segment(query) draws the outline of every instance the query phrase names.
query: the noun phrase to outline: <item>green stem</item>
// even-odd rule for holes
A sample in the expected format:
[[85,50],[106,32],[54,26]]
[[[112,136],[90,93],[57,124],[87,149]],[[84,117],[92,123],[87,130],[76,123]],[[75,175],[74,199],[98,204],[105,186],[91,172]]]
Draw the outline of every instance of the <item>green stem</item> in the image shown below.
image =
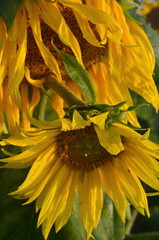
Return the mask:
[[138,213],[136,209],[133,209],[132,211],[131,218],[132,219],[128,220],[127,225],[126,223],[125,233],[128,234],[130,233],[136,218]]
[[125,239],[126,240],[159,240],[159,232],[152,232],[148,233],[150,232],[146,233],[134,234],[127,235]]
[[46,82],[46,86],[50,88],[54,91],[66,102],[69,107],[74,106],[72,105],[77,105],[81,106],[82,105],[86,105],[86,103],[84,101],[80,100],[77,98],[76,97],[69,89],[60,83],[56,81],[54,77],[51,75],[47,77]]
[[44,92],[43,95],[42,95],[39,108],[38,119],[44,119],[46,104],[47,104],[48,96],[47,94],[49,90],[47,90],[45,94]]

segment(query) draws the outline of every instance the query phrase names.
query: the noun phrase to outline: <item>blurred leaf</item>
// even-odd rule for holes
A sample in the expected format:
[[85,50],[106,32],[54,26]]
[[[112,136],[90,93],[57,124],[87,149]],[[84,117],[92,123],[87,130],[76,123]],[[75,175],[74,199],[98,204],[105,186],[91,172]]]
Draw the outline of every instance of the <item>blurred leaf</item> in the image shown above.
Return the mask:
[[9,29],[10,29],[13,23],[17,10],[20,5],[22,1],[23,0],[0,0],[0,18],[1,16],[4,20],[6,24],[8,30]]

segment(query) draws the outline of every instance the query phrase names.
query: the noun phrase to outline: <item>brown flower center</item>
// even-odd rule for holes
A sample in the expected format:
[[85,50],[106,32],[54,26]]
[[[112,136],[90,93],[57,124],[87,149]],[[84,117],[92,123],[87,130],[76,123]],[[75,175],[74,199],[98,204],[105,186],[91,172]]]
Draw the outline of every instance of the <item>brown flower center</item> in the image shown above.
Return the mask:
[[[96,47],[88,43],[84,38],[77,21],[71,8],[66,7],[59,3],[59,9],[67,24],[78,41],[81,49],[83,62],[87,70],[91,67],[93,63],[100,61],[103,55],[104,55],[105,49],[103,48]],[[46,65],[42,57],[38,47],[35,41],[30,25],[28,20],[28,33],[27,46],[26,65],[29,69],[33,79],[39,79],[45,77],[50,74],[50,71]],[[57,52],[54,49],[51,43],[52,38],[54,43],[62,52],[73,55],[72,50],[61,42],[59,38],[57,33],[55,32],[41,19],[41,26],[42,38],[43,42],[52,54],[56,58],[60,68],[63,80],[69,79],[66,72],[61,58]],[[98,33],[96,31],[94,25],[90,23],[91,28],[98,39],[99,39]]]
[[86,127],[85,129],[75,130],[63,132],[60,134],[57,141],[58,145],[58,152],[61,160],[71,168],[71,169],[85,171],[90,171],[101,166],[106,163],[106,162],[111,160],[112,156],[109,152],[107,152],[105,148],[103,148],[100,144],[96,133],[93,126],[89,126],[91,127]]

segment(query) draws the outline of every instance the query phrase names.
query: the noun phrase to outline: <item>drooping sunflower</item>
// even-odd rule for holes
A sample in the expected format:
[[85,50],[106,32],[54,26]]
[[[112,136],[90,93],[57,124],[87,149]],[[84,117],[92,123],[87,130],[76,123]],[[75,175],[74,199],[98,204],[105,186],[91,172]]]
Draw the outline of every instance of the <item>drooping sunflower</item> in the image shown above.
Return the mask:
[[[55,50],[53,48],[51,42],[52,39],[61,50],[73,54],[77,59],[81,65],[83,65],[80,47],[78,41],[71,30],[62,14],[63,10],[67,14],[68,9],[67,5],[76,12],[80,27],[78,33],[81,30],[88,42],[101,48],[100,44],[88,23],[88,19],[92,24],[104,24],[108,28],[109,26],[108,33],[112,30],[120,34],[120,28],[115,20],[108,14],[84,4],[80,1],[48,1],[44,0],[34,1],[22,0],[16,14],[12,25],[8,30],[6,27],[3,19],[0,19],[0,28],[2,35],[0,42],[0,63],[1,67],[0,74],[0,83],[3,89],[5,89],[5,94],[1,97],[3,104],[6,100],[6,96],[13,95],[12,102],[15,102],[18,108],[24,110],[26,101],[30,102],[26,98],[29,86],[33,86],[33,92],[37,91],[36,87],[42,87],[41,83],[45,81],[45,77],[50,73],[54,75],[58,81],[66,80],[64,77],[66,74],[63,65],[61,69],[62,62]],[[72,83],[70,87],[79,97],[81,93],[80,89],[74,84]],[[56,94],[52,105],[56,108],[55,99],[62,101]],[[23,124],[27,130],[30,123]],[[26,123],[26,117],[23,110],[23,115]],[[34,103],[35,107],[38,102],[37,100]],[[2,117],[1,125],[3,125],[3,119]],[[22,102],[25,97],[25,101],[24,103]],[[20,89],[23,84],[22,90]],[[22,94],[26,97],[21,96]]]
[[[100,103],[104,103],[113,105],[119,102],[126,100],[132,105],[132,100],[128,88],[129,88],[141,95],[157,109],[159,105],[158,93],[152,77],[155,61],[153,50],[147,37],[143,30],[134,22],[129,19],[126,19],[122,9],[116,0],[111,1],[82,1],[75,2],[67,1],[56,1],[53,3],[53,7],[57,7],[63,19],[66,23],[71,32],[71,37],[69,36],[72,46],[69,45],[59,32],[57,32],[51,24],[52,15],[49,14],[51,5],[43,1],[39,1],[39,5],[43,11],[41,29],[41,34],[43,42],[49,49],[53,56],[55,56],[60,67],[61,75],[63,82],[80,98],[81,91],[78,88],[68,76],[59,57],[55,52],[51,44],[51,39],[53,39],[54,44],[64,52],[75,56],[81,65],[83,65],[89,72],[96,87],[97,95],[97,101]],[[129,114],[128,120],[133,124],[138,124],[134,114],[130,113]],[[33,21],[29,21],[35,38],[33,27]],[[29,7],[31,20],[31,10],[34,6],[30,4]],[[77,49],[73,46],[77,43],[78,47]],[[48,14],[47,20],[44,13]],[[106,23],[103,18],[105,14]],[[39,42],[38,47],[42,49]],[[41,51],[40,55],[45,56]],[[87,13],[82,10],[87,9]],[[96,14],[98,10],[98,19]],[[56,73],[53,73],[60,79]],[[143,63],[142,59],[146,59]],[[35,47],[32,43],[33,48],[35,49]]]
[[123,222],[125,218],[126,208],[130,203],[142,214],[149,216],[149,212],[146,194],[140,180],[159,192],[159,183],[158,179],[159,173],[159,163],[154,159],[159,157],[159,146],[148,140],[148,133],[141,135],[128,127],[118,123],[112,123],[109,127],[105,125],[109,112],[105,112],[96,116],[84,118],[75,110],[72,119],[67,118],[63,118],[50,122],[36,120],[32,118],[31,122],[39,128],[29,132],[21,132],[17,135],[1,141],[1,146],[6,144],[25,147],[24,151],[14,156],[9,157],[0,161],[7,163],[3,167],[10,168],[20,168],[31,167],[26,179],[12,195],[22,199],[28,199],[26,205],[36,200],[36,211],[39,211],[38,226],[42,225],[43,234],[46,240],[51,228],[55,224],[56,232],[60,230],[67,222],[72,213],[72,209],[76,194],[78,193],[79,199],[79,212],[83,224],[87,233],[87,240],[91,235],[92,230],[97,226],[103,205],[103,189],[112,200]]
[[[45,82],[45,78],[50,74],[54,75],[56,79],[64,84],[76,94],[80,98],[82,94],[80,88],[69,78],[67,74],[60,56],[53,47],[51,41],[63,52],[75,56],[79,63],[88,70],[96,87],[98,103],[104,103],[113,105],[119,102],[127,100],[132,106],[132,100],[129,92],[129,88],[141,95],[158,110],[158,93],[152,77],[154,66],[154,55],[148,39],[143,30],[135,23],[125,17],[122,9],[116,0],[98,1],[63,0],[51,1],[41,0],[35,1],[23,0],[18,10],[11,28],[5,33],[8,43],[8,52],[7,56],[12,56],[7,59],[7,82],[6,95],[14,94],[14,100],[18,107],[20,94],[18,92],[19,85],[24,78]],[[58,111],[57,105],[62,105],[62,99],[57,95],[53,95],[53,106]],[[133,124],[137,124],[135,114],[129,113],[128,120]],[[59,104],[55,104],[58,100]],[[5,81],[2,78],[1,82]]]
[[[7,36],[9,41],[8,48],[9,48],[8,53],[11,54],[11,58],[9,58],[7,66],[9,65],[8,78],[8,86],[7,93],[12,93],[22,80],[25,74],[26,79],[29,76],[34,79],[41,79],[51,73],[55,75],[58,81],[62,80],[60,71],[57,58],[58,56],[52,46],[51,41],[52,39],[58,46],[61,45],[62,50],[74,54],[74,55],[82,66],[83,65],[80,46],[76,38],[67,23],[62,14],[66,15],[69,7],[76,12],[79,23],[79,27],[85,36],[88,42],[95,46],[101,47],[100,42],[105,40],[97,40],[93,31],[89,25],[88,20],[94,24],[104,24],[110,33],[112,30],[120,39],[120,27],[116,21],[108,13],[104,13],[97,9],[84,4],[80,1],[66,1],[62,0],[58,1],[52,1],[40,0],[36,2],[32,1],[24,0],[18,10],[15,17],[12,27],[5,33]],[[26,69],[29,70],[29,75],[25,73]],[[68,22],[70,17],[68,13]],[[72,25],[74,20],[72,19]],[[86,25],[88,25],[86,30]],[[77,15],[81,14],[81,16]]]

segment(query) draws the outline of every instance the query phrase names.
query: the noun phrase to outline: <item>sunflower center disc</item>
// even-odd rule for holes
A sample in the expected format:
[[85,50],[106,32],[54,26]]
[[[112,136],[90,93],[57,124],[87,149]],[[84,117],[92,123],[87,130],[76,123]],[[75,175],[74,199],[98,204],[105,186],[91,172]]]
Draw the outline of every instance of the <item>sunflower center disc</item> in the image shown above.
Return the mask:
[[96,133],[93,127],[89,127],[84,128],[86,129],[75,130],[64,132],[61,133],[58,138],[58,151],[60,155],[61,160],[71,168],[75,170],[89,171],[95,169],[93,168],[97,168],[106,163],[106,161],[111,160],[111,154],[104,149],[100,144]]
[[[92,64],[93,64],[101,60],[105,52],[105,48],[96,47],[87,42],[84,38],[77,21],[71,8],[63,6],[62,4],[58,4],[58,7],[65,21],[69,27],[76,39],[77,39],[81,49],[82,57],[83,62],[87,70],[91,68]],[[34,38],[30,24],[28,19],[28,31],[27,44],[26,65],[30,72],[31,77],[34,79],[40,79],[49,75],[51,72],[46,65],[37,45]],[[51,41],[53,40],[54,44],[63,52],[70,55],[74,55],[71,49],[62,42],[61,41],[57,33],[40,18],[40,24],[43,44],[48,48],[51,53],[56,59],[59,65],[59,66],[63,80],[68,80],[67,73],[64,66],[63,62],[59,54],[55,50],[52,45]],[[91,23],[91,27],[94,33],[97,35],[97,30],[96,32],[95,27]]]

